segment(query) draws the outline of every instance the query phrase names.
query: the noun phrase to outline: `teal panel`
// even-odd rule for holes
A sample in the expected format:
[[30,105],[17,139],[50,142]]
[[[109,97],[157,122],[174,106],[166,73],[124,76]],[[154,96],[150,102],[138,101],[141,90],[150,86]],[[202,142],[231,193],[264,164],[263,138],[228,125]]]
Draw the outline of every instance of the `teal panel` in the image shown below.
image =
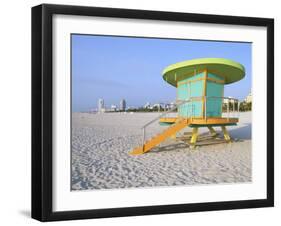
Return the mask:
[[184,112],[184,113],[181,114],[184,116],[190,117],[194,116],[192,117],[197,117],[202,116],[202,103],[203,105],[202,101],[194,101],[191,103],[186,104],[185,108],[183,108]]
[[[187,83],[183,83],[185,84],[178,85],[177,92],[178,90],[177,98],[180,100],[187,100],[189,99],[188,92],[189,94],[188,89],[188,85]],[[185,111],[186,111],[185,108],[185,106],[183,105],[181,105],[178,110],[179,111],[179,115],[183,116]]]
[[[191,97],[202,97],[204,93],[204,81],[199,81],[190,83],[190,89]],[[189,116],[192,116],[190,115],[197,117],[202,116],[202,109],[203,101],[201,100],[199,101],[193,101],[193,102],[189,104],[191,109]]]
[[179,85],[177,89],[178,93],[178,99],[183,100],[189,99],[188,98],[188,85],[186,82],[185,84]]
[[208,77],[210,78],[219,79],[217,80],[222,80],[224,79],[219,76],[211,73],[208,73]]
[[[213,97],[223,97],[223,84],[216,83],[211,81],[207,81],[206,86],[206,92],[207,100],[206,107],[207,117],[221,117],[222,111],[222,104],[223,100],[220,98],[210,98]],[[204,82],[203,80],[187,83],[191,81],[197,80],[204,77],[204,73],[200,73],[185,80],[181,80],[177,87],[178,97],[179,100],[187,100],[193,97],[202,97],[204,94]],[[197,101],[194,101],[180,106],[178,110],[179,115],[185,117],[192,117],[190,116],[198,117],[203,116],[202,107],[204,103],[201,99]],[[218,76],[209,72],[207,77],[215,79],[221,80],[223,79]],[[179,84],[183,82],[185,84]]]
[[165,122],[159,122],[159,125],[162,126],[169,126],[175,123]]
[[197,74],[194,76],[187,79],[181,81],[191,81],[196,80],[200,78],[203,78],[205,74],[205,73],[202,72],[202,73]]
[[204,77],[204,73],[201,73],[197,74],[194,76],[193,77],[182,80],[181,79],[178,83],[178,88],[180,84],[181,86],[181,83],[187,82],[199,79]]
[[[180,100],[187,100],[191,98],[189,97],[199,97],[203,96],[204,82],[202,80],[194,82],[181,84],[179,82],[177,89],[177,98]],[[195,117],[202,116],[202,101],[194,101],[191,103],[189,103],[181,105],[178,110],[179,115],[183,117],[189,117],[193,116]],[[205,74],[201,73],[193,77],[185,80],[180,81],[182,82],[186,82],[191,80],[195,80],[203,77],[204,75]]]
[[209,97],[208,99],[207,97],[207,102],[206,107],[207,105],[206,113],[207,111],[207,117],[221,117],[222,111],[222,100],[221,98],[209,98],[211,97],[222,97],[223,95],[223,84],[220,84],[209,81],[207,81],[207,83],[206,96]]
[[201,80],[199,81],[190,83],[190,89],[191,97],[199,97],[203,96],[204,83],[203,80]]

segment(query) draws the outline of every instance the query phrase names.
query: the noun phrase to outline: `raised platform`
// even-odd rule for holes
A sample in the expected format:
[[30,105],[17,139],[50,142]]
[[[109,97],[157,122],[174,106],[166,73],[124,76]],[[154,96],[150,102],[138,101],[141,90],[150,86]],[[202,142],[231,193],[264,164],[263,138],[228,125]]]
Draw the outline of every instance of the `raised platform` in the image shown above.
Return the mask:
[[[160,118],[160,124],[170,125],[160,133],[159,133],[147,140],[145,140],[145,130],[143,130],[143,143],[141,146],[137,147],[130,152],[130,154],[135,155],[143,154],[149,151],[158,145],[169,137],[175,139],[178,132],[187,127],[193,127],[192,130],[191,136],[184,136],[180,139],[187,139],[186,143],[187,142],[191,148],[195,148],[198,139],[200,145],[205,145],[226,142],[231,142],[231,139],[227,131],[226,126],[230,125],[234,125],[238,122],[238,118],[205,118],[196,118],[176,117],[171,118]],[[210,134],[207,136],[198,138],[198,133],[199,127],[208,127]],[[224,140],[218,138],[218,133],[211,127],[215,127],[220,126],[223,133]]]
[[[238,123],[239,118],[229,118],[209,117],[207,118],[189,118],[190,124],[189,126],[191,127],[198,126],[198,127],[203,126],[220,126],[225,125],[223,126],[232,125],[236,125],[236,123]],[[167,125],[175,123],[178,119],[177,117],[168,117],[166,118],[160,118],[159,123],[162,124],[167,124]]]

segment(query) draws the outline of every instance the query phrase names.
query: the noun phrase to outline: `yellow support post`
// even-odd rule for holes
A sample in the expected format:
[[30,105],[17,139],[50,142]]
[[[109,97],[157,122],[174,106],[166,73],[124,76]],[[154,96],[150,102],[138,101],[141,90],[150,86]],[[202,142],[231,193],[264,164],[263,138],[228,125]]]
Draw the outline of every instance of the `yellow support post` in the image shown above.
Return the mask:
[[211,134],[212,137],[213,135],[213,137],[217,135],[216,131],[210,126],[208,126],[208,128]]
[[195,147],[196,142],[198,135],[198,127],[194,127],[192,131],[192,136],[190,142],[190,147],[193,148]]
[[231,141],[231,139],[229,135],[228,131],[227,131],[225,126],[221,126],[224,136],[225,140],[229,142]]

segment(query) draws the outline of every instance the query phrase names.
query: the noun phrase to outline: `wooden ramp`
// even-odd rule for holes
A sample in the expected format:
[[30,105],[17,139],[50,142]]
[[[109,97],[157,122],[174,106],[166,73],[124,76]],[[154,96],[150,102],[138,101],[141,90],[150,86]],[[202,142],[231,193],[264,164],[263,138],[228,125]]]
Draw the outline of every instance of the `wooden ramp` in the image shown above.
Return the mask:
[[190,124],[189,119],[185,118],[181,119],[180,119],[171,126],[166,129],[161,133],[156,135],[149,140],[148,140],[141,146],[136,148],[132,151],[129,153],[132,155],[139,155],[145,153],[149,151],[154,147],[158,145],[165,140],[170,137],[174,135],[181,130]]

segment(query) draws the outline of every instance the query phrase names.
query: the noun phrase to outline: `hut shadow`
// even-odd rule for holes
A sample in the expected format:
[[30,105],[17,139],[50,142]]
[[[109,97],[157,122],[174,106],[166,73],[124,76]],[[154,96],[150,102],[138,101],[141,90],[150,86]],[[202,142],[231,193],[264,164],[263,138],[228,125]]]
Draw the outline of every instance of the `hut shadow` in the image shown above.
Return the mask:
[[189,148],[189,145],[182,142],[178,142],[178,143],[171,144],[159,147],[154,148],[152,152],[154,153],[165,152],[172,151],[178,149]]
[[[243,142],[243,140],[251,140],[252,123],[244,123],[244,126],[237,128],[233,128],[235,129],[228,130],[231,137],[232,138],[233,138],[235,142]],[[156,147],[151,151],[154,153],[166,152],[171,151],[178,149],[189,148],[189,145],[186,143],[178,141],[177,143],[170,144],[158,147]],[[219,137],[223,137],[220,130],[219,132],[218,130],[216,131],[220,133]],[[208,135],[208,132],[204,132],[206,133],[202,133],[201,135]],[[212,144],[215,145],[217,144]]]
[[249,140],[251,140],[252,136],[251,137],[252,133],[252,123],[244,123],[245,126],[237,128],[236,128],[229,130],[229,132],[230,136],[234,139]]

